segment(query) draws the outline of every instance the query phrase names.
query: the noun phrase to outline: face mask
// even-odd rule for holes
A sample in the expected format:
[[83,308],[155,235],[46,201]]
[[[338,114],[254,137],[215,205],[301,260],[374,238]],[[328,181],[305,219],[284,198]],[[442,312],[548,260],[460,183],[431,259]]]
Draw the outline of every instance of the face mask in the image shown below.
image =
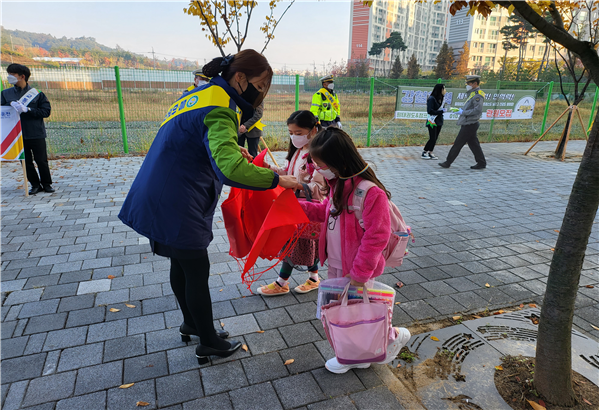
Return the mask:
[[196,84],[196,87],[202,86],[203,85],[208,84],[208,81],[202,80],[197,80],[195,86]]
[[328,89],[332,91],[333,89],[334,91],[334,83],[332,83],[328,85]]
[[325,179],[330,180],[337,178],[335,174],[329,169],[317,169],[317,170]]
[[9,74],[8,73],[7,78],[8,83],[13,85],[17,84],[18,80],[15,76]]
[[466,90],[469,91],[473,88],[471,85],[466,85]]
[[300,149],[302,148],[309,143],[308,134],[304,135],[291,135],[292,143],[296,148]]
[[[251,82],[248,82],[248,85],[246,89],[240,95],[244,100],[256,108],[256,107],[255,103],[260,94],[260,93],[254,86]],[[238,84],[241,90],[241,86],[238,82]]]

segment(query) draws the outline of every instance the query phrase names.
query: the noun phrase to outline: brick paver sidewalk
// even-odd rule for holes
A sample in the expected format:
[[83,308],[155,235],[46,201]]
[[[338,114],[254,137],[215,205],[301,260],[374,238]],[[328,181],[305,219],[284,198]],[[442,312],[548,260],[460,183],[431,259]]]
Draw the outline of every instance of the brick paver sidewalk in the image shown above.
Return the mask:
[[[229,256],[226,234],[219,212],[215,218],[214,240],[210,248],[212,293],[216,322],[249,347],[230,357],[199,367],[194,355],[197,338],[187,345],[179,340],[178,327],[182,320],[169,284],[169,260],[152,255],[147,240],[123,225],[116,216],[143,158],[125,158],[52,161],[56,192],[25,198],[17,180],[21,173],[19,164],[2,163],[2,353],[1,376],[3,409],[173,409],[401,409],[402,396],[385,365],[334,376],[323,365],[333,355],[315,313],[316,293],[266,298],[251,295],[241,283],[236,263]],[[394,322],[402,325],[525,302],[541,303],[552,251],[579,163],[561,163],[522,156],[529,144],[483,144],[490,168],[478,172],[468,169],[474,162],[467,148],[449,170],[440,168],[437,161],[421,161],[419,147],[366,149],[361,152],[372,163],[418,238],[402,268],[388,270],[379,280],[393,286],[399,279],[406,284],[397,293]],[[587,252],[574,322],[578,329],[598,339],[599,307],[598,237],[595,228]],[[585,142],[570,141],[568,151],[582,151]],[[304,282],[305,274],[295,272],[291,284]],[[538,150],[553,150],[555,143],[540,143]],[[277,274],[269,270],[260,283],[271,281]],[[435,153],[443,159],[449,147],[440,146]],[[136,383],[126,390],[117,387],[125,383]],[[145,407],[135,407],[138,400],[150,403]]]

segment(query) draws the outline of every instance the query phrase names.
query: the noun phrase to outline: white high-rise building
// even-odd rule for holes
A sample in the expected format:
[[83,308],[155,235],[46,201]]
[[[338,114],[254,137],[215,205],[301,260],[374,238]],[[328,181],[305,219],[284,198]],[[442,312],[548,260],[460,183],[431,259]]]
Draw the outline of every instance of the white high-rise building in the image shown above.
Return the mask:
[[[375,0],[370,7],[366,6],[360,1],[354,0],[351,5],[350,40],[348,61],[353,61],[365,58],[369,58],[371,70],[377,75],[387,75],[396,56],[399,55],[405,70],[407,62],[414,52],[422,71],[429,71],[435,68],[437,55],[445,39],[445,30],[448,16],[449,0],[443,0],[437,3],[432,1],[420,2],[401,0]],[[400,32],[408,50],[391,55],[391,50],[387,49],[377,56],[369,56],[368,52],[374,43],[382,42],[393,32]]]

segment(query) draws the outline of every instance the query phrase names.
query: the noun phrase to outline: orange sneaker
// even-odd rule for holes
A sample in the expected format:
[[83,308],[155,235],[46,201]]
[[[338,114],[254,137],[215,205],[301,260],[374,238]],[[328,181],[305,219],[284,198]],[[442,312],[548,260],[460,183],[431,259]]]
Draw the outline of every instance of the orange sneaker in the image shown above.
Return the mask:
[[286,294],[290,292],[289,286],[285,285],[283,286],[279,285],[277,281],[274,282],[268,285],[264,285],[257,289],[257,293],[266,296],[274,296]]
[[309,293],[310,291],[317,290],[319,286],[320,280],[316,281],[314,281],[310,279],[307,279],[305,283],[298,286],[294,289],[296,292],[302,294]]

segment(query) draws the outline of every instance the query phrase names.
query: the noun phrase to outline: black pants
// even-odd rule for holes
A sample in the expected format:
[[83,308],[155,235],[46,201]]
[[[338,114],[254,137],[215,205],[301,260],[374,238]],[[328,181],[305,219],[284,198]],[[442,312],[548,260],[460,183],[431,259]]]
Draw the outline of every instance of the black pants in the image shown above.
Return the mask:
[[[52,181],[48,163],[47,155],[46,142],[45,138],[41,138],[37,139],[23,139],[27,177],[32,187],[51,185]],[[34,160],[39,170],[39,177],[34,165],[33,162]]]
[[249,153],[254,157],[256,157],[258,153],[257,151],[260,138],[247,138],[247,134],[243,134],[238,137],[238,145],[242,147],[246,146],[245,145],[245,141],[247,140],[248,148]]
[[459,154],[464,145],[467,143],[475,158],[477,164],[486,166],[486,161],[477,136],[477,131],[479,127],[479,122],[474,124],[466,125],[462,125],[454,143],[448,154],[446,162],[449,164],[453,163]]
[[429,139],[424,148],[424,151],[431,152],[434,150],[437,141],[443,124],[438,124],[434,127],[432,127],[428,125],[426,126],[428,130],[429,134]]
[[171,258],[170,280],[172,288],[184,317],[184,322],[198,330],[201,344],[207,346],[214,346],[218,341],[214,327],[212,306],[208,283],[210,268],[210,264],[207,252],[203,256],[193,259],[183,259]]
[[[293,270],[293,265],[286,261],[283,261],[282,264],[279,274],[280,277],[285,280],[288,280]],[[312,273],[318,271],[318,259],[316,259],[313,265],[308,267],[308,272]]]

